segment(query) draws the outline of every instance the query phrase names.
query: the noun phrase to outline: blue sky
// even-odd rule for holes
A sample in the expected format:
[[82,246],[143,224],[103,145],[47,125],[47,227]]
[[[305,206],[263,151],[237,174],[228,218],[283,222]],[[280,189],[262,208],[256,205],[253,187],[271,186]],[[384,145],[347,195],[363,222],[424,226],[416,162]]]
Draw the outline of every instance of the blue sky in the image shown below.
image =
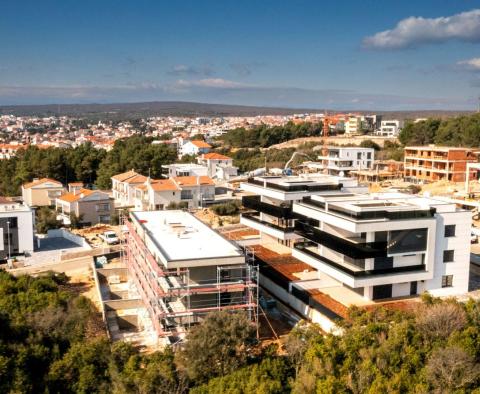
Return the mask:
[[12,1],[2,0],[0,10],[0,104],[123,102],[162,100],[197,101],[215,103],[341,109],[399,110],[404,109],[475,109],[480,91],[480,1],[422,1],[364,0],[327,1],[195,0],[188,1],[104,0]]

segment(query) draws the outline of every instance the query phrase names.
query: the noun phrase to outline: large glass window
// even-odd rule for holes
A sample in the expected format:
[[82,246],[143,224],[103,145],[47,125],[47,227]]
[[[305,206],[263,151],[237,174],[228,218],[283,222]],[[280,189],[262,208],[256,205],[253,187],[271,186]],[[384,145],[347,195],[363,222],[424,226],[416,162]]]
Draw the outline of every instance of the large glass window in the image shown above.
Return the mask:
[[443,276],[442,277],[442,288],[448,287],[452,287],[453,285],[453,275],[445,275]]
[[389,239],[388,248],[388,254],[403,254],[411,252],[417,252],[426,250],[428,231],[427,227],[420,229],[412,229],[392,231],[391,230]]

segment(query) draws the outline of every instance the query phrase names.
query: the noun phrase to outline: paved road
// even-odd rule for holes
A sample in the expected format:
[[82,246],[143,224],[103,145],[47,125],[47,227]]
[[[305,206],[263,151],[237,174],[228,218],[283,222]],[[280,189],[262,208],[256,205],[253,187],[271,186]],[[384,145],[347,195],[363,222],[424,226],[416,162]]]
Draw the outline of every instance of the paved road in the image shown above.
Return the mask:
[[32,256],[27,257],[25,260],[25,265],[30,266],[47,263],[54,262],[59,262],[61,258],[62,253],[67,252],[75,252],[79,251],[86,250],[86,248],[78,245],[64,238],[58,237],[56,238],[45,238],[41,239],[40,244],[40,248],[34,252]]

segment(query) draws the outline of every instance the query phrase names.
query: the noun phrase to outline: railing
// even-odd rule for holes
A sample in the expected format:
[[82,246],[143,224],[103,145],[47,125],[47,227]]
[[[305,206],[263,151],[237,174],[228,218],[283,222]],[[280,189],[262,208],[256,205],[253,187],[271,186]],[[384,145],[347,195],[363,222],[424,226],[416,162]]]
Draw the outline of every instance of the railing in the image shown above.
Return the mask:
[[316,228],[298,220],[295,223],[295,229],[298,234],[305,238],[325,246],[333,250],[341,253],[354,259],[361,259],[387,256],[387,242],[372,242],[356,243],[336,236]]
[[339,190],[344,186],[341,184],[331,184],[327,185],[311,184],[304,183],[304,184],[287,185],[283,185],[266,181],[262,181],[252,178],[248,178],[247,183],[253,184],[258,186],[265,187],[281,191],[288,192],[305,192],[328,191],[332,191]]
[[291,207],[281,207],[266,203],[260,201],[260,196],[243,196],[242,199],[242,203],[244,207],[250,209],[264,213],[278,218],[291,219],[294,217]]
[[329,205],[327,210],[324,202],[312,200],[311,197],[303,197],[302,202],[305,204],[320,208],[326,212],[329,212],[357,220],[384,219],[392,220],[411,219],[432,218],[436,212],[436,208],[431,208],[427,210],[392,211],[381,209],[380,210],[364,211],[357,212],[336,206]]
[[257,223],[271,228],[285,233],[293,233],[295,229],[294,227],[284,227],[265,221],[260,220],[258,216],[259,215],[244,213],[240,215],[246,219],[251,220]]
[[378,269],[371,270],[355,271],[350,269],[344,265],[333,261],[318,254],[308,248],[316,245],[312,242],[301,242],[295,244],[293,248],[313,258],[338,270],[346,274],[355,278],[369,278],[400,273],[425,272],[426,268],[425,264]]

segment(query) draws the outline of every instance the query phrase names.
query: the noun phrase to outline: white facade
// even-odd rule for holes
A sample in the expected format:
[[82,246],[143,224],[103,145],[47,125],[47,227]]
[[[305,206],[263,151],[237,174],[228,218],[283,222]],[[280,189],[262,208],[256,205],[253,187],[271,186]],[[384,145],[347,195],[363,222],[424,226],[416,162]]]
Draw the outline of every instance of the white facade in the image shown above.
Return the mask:
[[360,116],[349,116],[344,125],[345,133],[348,134],[356,134],[360,132],[362,128],[362,117]]
[[350,289],[367,300],[385,299],[420,294],[426,290],[436,296],[461,294],[468,291],[471,216],[470,212],[457,209],[455,204],[433,199],[397,193],[361,195],[314,196],[310,200],[293,204],[293,212],[310,219],[318,220],[318,226],[300,223],[296,230],[299,235],[303,235],[306,241],[293,247],[293,256],[317,269],[320,275],[325,275]]
[[21,254],[31,254],[34,249],[34,210],[25,205],[10,201],[0,197],[0,261]]
[[324,151],[322,155],[318,156],[319,162],[308,163],[308,167],[320,170],[330,175],[342,176],[348,176],[350,171],[355,170],[368,170],[373,169],[374,157],[375,152],[373,148],[353,147],[327,147]]
[[398,120],[383,120],[381,123],[380,129],[376,130],[375,134],[379,136],[388,137],[396,137],[400,133],[402,125],[402,122]]
[[186,155],[197,155],[207,153],[211,150],[211,146],[203,141],[187,141],[187,142],[183,144],[180,148],[180,154],[181,156]]
[[168,177],[187,176],[205,176],[209,175],[207,166],[193,163],[175,163],[177,164],[165,165],[161,167],[168,170]]

